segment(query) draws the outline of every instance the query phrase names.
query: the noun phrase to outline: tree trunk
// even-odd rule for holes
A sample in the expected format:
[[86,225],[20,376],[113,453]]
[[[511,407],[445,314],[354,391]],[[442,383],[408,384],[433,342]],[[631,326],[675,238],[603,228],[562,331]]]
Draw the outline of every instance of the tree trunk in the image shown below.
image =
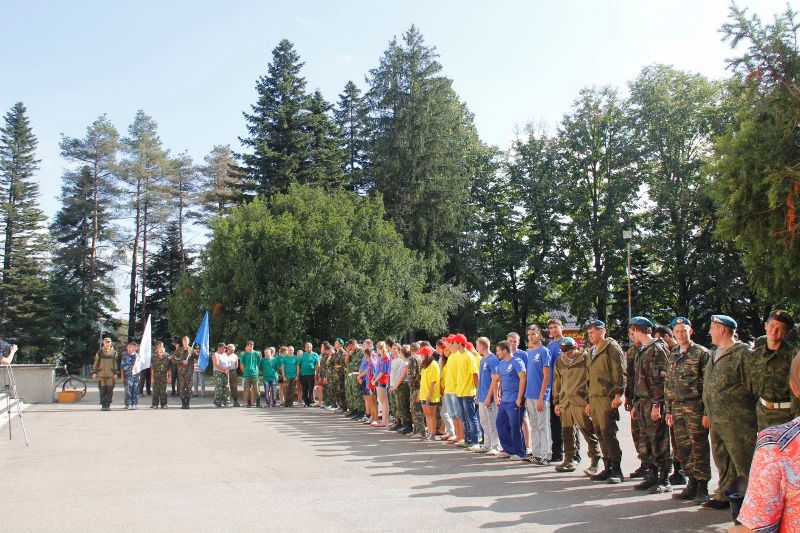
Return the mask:
[[8,290],[7,286],[8,276],[13,264],[12,260],[14,227],[14,210],[15,194],[14,196],[15,180],[12,173],[8,194],[8,209],[5,215],[5,235],[3,265],[2,280],[2,304],[0,308],[2,315],[0,318],[0,330],[4,336],[7,331],[8,307]]
[[136,284],[138,265],[138,248],[141,232],[141,197],[142,185],[141,180],[137,180],[137,188],[135,206],[136,206],[135,225],[135,234],[133,246],[131,275],[129,303],[129,313],[128,336],[129,340],[134,339],[136,328],[136,318],[137,288]]
[[141,274],[141,316],[143,326],[146,322],[146,307],[147,303],[146,299],[147,281],[147,253],[148,231],[148,222],[149,200],[147,192],[145,190],[144,198],[142,238],[142,251]]

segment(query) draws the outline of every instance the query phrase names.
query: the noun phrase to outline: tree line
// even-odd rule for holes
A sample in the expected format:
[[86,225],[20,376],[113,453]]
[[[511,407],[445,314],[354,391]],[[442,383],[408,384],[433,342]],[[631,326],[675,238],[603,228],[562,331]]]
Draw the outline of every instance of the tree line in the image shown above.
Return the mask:
[[[415,26],[391,41],[361,87],[348,81],[335,104],[307,88],[302,60],[288,39],[277,43],[265,74],[256,81],[257,101],[242,115],[248,130],[238,154],[227,144],[215,146],[201,164],[162,145],[155,120],[140,110],[122,136],[103,114],[79,137],[62,136],[61,155],[69,165],[62,178],[61,207],[48,227],[38,204],[36,141],[22,102],[11,107],[0,130],[0,236],[3,240],[0,280],[0,335],[18,340],[28,361],[41,361],[58,352],[74,363],[85,361],[97,347],[100,320],[114,330],[120,313],[127,315],[127,336],[137,338],[150,314],[156,339],[193,332],[206,308],[212,312],[212,337],[274,343],[346,336],[432,336],[447,330],[497,337],[557,310],[606,321],[621,334],[627,317],[627,244],[631,244],[632,311],[665,322],[679,314],[703,325],[715,311],[737,316],[744,339],[759,334],[761,321],[773,306],[797,308],[798,214],[798,58],[795,15],[790,9],[766,23],[733,6],[722,37],[746,49],[731,61],[732,76],[721,81],[658,64],[645,67],[623,92],[611,86],[582,89],[556,126],[529,125],[504,149],[481,141],[471,113],[443,72],[437,53]],[[126,272],[128,309],[116,308],[114,276]],[[194,242],[192,226],[208,227],[209,242]]]

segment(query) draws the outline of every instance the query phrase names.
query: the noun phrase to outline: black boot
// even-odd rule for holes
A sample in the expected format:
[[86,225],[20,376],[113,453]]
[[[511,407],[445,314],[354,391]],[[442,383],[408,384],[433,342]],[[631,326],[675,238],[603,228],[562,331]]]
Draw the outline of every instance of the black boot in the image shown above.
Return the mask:
[[611,461],[609,460],[603,459],[604,469],[600,472],[594,475],[590,476],[590,479],[594,482],[603,482],[608,481],[611,474]]
[[647,471],[644,479],[638,484],[633,487],[637,490],[647,490],[653,487],[657,484],[658,480],[658,469],[654,466],[650,466]]
[[709,501],[710,497],[708,493],[708,480],[697,480],[696,485],[696,494],[694,498],[695,502],[701,505]]
[[621,469],[621,460],[616,460],[612,462],[611,469],[611,473],[607,481],[610,484],[618,484],[624,482],[624,476]]
[[185,400],[185,408],[188,409],[190,408],[190,397],[187,397]]
[[413,432],[413,425],[411,422],[407,422],[404,426],[402,430],[402,434],[405,435],[412,434]]
[[672,498],[678,500],[693,500],[697,496],[697,492],[698,486],[696,479],[690,476],[686,485],[684,489],[679,493],[673,493]]
[[394,425],[389,426],[388,430],[391,431],[396,431],[402,427],[402,425],[400,421],[398,419],[398,421],[393,424]]
[[673,464],[673,473],[669,477],[669,481],[673,486],[680,485],[684,485],[687,483],[687,479],[681,465],[680,461],[675,461]]
[[660,494],[665,493],[672,492],[672,486],[669,481],[669,474],[670,470],[668,466],[668,468],[659,470],[659,473],[656,485],[650,488],[648,492],[651,494]]
[[629,478],[642,478],[646,477],[648,470],[644,463],[640,463],[640,466],[635,470],[629,474]]

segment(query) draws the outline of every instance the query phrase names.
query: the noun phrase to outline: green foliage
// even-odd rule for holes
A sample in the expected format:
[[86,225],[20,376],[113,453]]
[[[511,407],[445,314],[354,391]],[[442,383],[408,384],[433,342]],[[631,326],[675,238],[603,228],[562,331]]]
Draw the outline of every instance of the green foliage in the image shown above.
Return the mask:
[[328,191],[343,187],[345,183],[344,163],[345,159],[345,154],[341,146],[342,142],[341,132],[331,116],[332,106],[325,101],[320,91],[315,91],[309,100],[308,107],[307,127],[309,135],[308,160],[303,172],[298,176],[298,182],[323,188]]
[[339,101],[334,112],[334,118],[341,132],[342,147],[345,159],[343,167],[350,189],[359,192],[365,192],[374,186],[374,182],[369,179],[366,170],[368,166],[367,152],[370,139],[370,123],[369,110],[359,89],[352,81],[348,81],[339,97]]
[[796,166],[800,156],[797,125],[800,120],[800,93],[795,84],[800,74],[800,59],[797,46],[797,25],[795,15],[790,9],[771,24],[764,25],[757,17],[747,17],[744,11],[732,9],[731,21],[722,28],[733,45],[748,43],[747,51],[731,63],[741,74],[730,82],[733,119],[725,134],[719,137],[716,144],[716,162],[714,169],[718,177],[714,186],[714,196],[720,213],[719,234],[723,239],[732,239],[741,251],[748,279],[763,298],[775,301],[777,305],[800,298],[800,271],[796,267],[800,258],[800,221],[796,211],[800,200],[800,172]]
[[419,30],[412,26],[403,36],[402,42],[393,39],[376,68],[371,70],[368,79],[370,88],[366,96],[373,121],[368,158],[370,162],[369,174],[376,182],[375,189],[383,195],[387,211],[408,247],[421,252],[439,272],[458,252],[454,244],[458,242],[471,215],[465,207],[476,172],[475,164],[478,151],[482,148],[474,127],[472,115],[459,100],[449,79],[443,76],[435,48],[426,46]]
[[33,133],[24,105],[20,102],[13,106],[5,116],[0,133],[0,230],[3,241],[2,276],[0,280],[0,335],[15,339],[21,347],[20,356],[33,360],[41,360],[51,348],[49,315],[51,311],[47,278],[47,259],[48,243],[44,223],[46,219],[39,206],[39,184],[33,179],[39,164],[35,154],[38,142]]
[[197,194],[194,198],[196,209],[191,211],[188,216],[195,219],[201,224],[209,227],[214,217],[222,216],[232,207],[241,203],[243,199],[243,190],[245,186],[241,169],[236,164],[235,158],[229,145],[218,145],[213,147],[210,153],[204,159],[205,164],[200,169],[200,181]]
[[330,193],[308,186],[292,185],[286,194],[275,195],[269,205],[259,199],[231,210],[228,216],[215,221],[212,239],[206,249],[206,260],[200,288],[186,280],[170,302],[170,310],[177,316],[179,306],[192,307],[198,293],[212,311],[212,336],[240,342],[249,337],[261,342],[284,342],[309,336],[316,339],[328,339],[334,336],[400,336],[410,329],[442,332],[446,327],[445,317],[461,300],[457,291],[443,287],[432,289],[425,286],[423,263],[405,247],[391,224],[385,221],[381,197],[366,198],[341,190]]
[[179,281],[185,273],[189,273],[193,261],[181,244],[179,224],[174,221],[167,225],[164,236],[158,250],[152,257],[149,274],[149,312],[152,318],[152,335],[153,339],[169,340],[171,334],[183,336],[187,332],[178,330],[172,332],[168,318],[168,299],[178,288]]

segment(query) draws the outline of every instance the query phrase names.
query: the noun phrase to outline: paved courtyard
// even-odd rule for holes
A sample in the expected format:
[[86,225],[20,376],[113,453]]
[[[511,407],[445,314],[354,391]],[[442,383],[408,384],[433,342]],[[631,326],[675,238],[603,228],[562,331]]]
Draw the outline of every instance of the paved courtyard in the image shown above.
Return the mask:
[[[0,427],[0,464],[4,495],[2,524],[5,531],[263,531],[469,531],[499,528],[516,531],[606,532],[723,531],[730,524],[728,512],[708,511],[672,500],[669,495],[653,496],[634,491],[630,482],[615,486],[591,483],[579,472],[569,474],[453,449],[443,443],[429,444],[357,424],[336,414],[316,409],[215,409],[208,398],[194,400],[192,410],[180,410],[174,397],[168,410],[150,410],[147,395],[137,411],[122,410],[122,389],[117,389],[111,412],[100,412],[94,389],[77,405],[32,405],[23,415],[32,444],[26,448],[18,419],[12,419],[13,440],[8,440],[8,427]],[[625,473],[637,466],[627,425],[622,434]]]

